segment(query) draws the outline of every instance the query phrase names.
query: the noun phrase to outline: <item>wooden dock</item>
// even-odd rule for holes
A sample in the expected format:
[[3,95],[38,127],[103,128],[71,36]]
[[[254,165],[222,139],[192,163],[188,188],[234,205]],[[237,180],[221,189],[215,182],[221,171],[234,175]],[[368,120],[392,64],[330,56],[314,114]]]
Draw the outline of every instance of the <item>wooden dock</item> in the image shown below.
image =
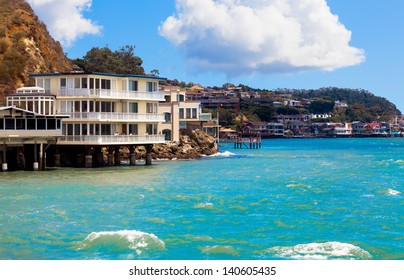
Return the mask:
[[238,136],[234,138],[234,149],[241,149],[245,148],[250,149],[257,149],[261,148],[261,135],[256,135],[247,137],[243,137],[240,135],[238,135]]

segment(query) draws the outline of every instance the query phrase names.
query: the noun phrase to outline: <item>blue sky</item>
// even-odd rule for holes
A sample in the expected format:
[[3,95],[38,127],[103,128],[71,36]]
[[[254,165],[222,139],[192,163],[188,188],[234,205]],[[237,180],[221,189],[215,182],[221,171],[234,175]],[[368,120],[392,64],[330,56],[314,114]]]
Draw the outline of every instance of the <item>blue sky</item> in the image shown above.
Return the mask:
[[391,0],[379,1],[357,0],[178,0],[118,0],[114,1],[88,0],[28,0],[55,38],[61,42],[69,58],[81,57],[93,47],[110,47],[113,51],[126,44],[135,45],[135,54],[142,58],[146,73],[156,68],[163,77],[181,81],[199,83],[204,86],[220,86],[228,82],[266,89],[287,88],[309,89],[332,86],[348,88],[361,88],[388,99],[404,113],[404,88],[403,65],[404,19],[402,15],[404,1]]

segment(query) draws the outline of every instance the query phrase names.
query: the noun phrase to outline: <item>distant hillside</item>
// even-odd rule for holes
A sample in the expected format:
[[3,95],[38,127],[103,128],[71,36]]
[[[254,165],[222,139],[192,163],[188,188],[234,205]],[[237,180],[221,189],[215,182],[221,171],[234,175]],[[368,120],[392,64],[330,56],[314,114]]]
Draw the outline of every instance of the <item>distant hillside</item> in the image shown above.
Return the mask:
[[330,87],[328,88],[324,88],[313,90],[282,89],[274,92],[279,93],[285,93],[292,94],[292,97],[298,99],[327,99],[335,101],[339,100],[345,102],[352,107],[360,108],[368,111],[371,115],[386,116],[390,115],[401,114],[401,112],[397,109],[396,105],[392,103],[385,98],[376,96],[368,91],[361,89],[351,89]]
[[67,59],[59,42],[55,41],[50,35],[45,26],[37,17],[28,3],[23,0],[0,0],[0,104],[3,103],[4,95],[13,92],[16,88],[29,83],[28,73],[33,73],[63,71],[68,71],[72,69],[71,62]]

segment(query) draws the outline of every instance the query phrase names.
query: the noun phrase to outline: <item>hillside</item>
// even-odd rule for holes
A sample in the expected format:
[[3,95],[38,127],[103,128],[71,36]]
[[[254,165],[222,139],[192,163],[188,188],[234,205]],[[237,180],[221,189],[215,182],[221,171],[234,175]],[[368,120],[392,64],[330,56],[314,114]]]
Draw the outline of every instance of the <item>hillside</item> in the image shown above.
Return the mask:
[[18,87],[29,84],[29,79],[28,74],[33,73],[63,71],[71,70],[72,66],[70,61],[66,57],[60,44],[51,37],[46,27],[37,17],[28,3],[23,0],[0,0],[0,104],[4,104],[4,95],[14,91]]
[[[362,89],[352,89],[330,87],[326,88],[322,88],[314,90],[283,89],[274,91],[279,94],[291,94],[292,98],[300,100],[309,99],[309,100],[338,101],[346,102],[350,107],[347,113],[353,113],[350,119],[355,118],[357,114],[362,115],[360,120],[366,121],[366,119],[376,119],[383,117],[387,120],[392,116],[401,114],[400,110],[397,109],[396,105],[385,98],[377,96],[370,92]],[[318,112],[316,113],[323,113],[328,111]]]

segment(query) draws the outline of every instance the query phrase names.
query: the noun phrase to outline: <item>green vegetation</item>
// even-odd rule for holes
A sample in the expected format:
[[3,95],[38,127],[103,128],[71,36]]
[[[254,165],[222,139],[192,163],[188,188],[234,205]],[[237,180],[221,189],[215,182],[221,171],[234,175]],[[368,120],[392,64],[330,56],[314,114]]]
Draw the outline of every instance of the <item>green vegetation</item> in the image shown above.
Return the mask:
[[[82,59],[76,59],[71,61],[82,69],[87,72],[99,72],[117,74],[123,74],[144,75],[145,73],[143,67],[140,66],[143,62],[142,59],[134,55],[134,51],[135,47],[131,45],[127,45],[114,52],[109,48],[107,47],[101,48],[93,48],[89,51],[86,54]],[[152,74],[156,75],[159,71],[155,69]]]

